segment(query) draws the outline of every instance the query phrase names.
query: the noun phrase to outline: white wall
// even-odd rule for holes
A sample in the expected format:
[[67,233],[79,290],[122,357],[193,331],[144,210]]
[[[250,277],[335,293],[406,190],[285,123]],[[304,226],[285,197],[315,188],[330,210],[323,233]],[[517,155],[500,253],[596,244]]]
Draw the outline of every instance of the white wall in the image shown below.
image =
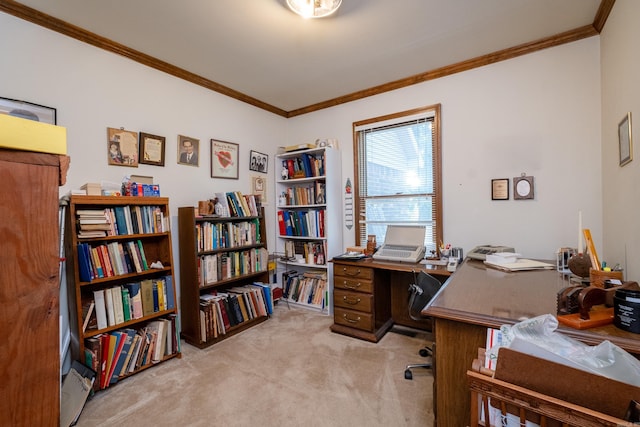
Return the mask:
[[[325,110],[289,119],[287,141],[302,141],[313,135],[339,138],[343,152],[343,180],[353,175],[352,122],[438,103],[442,104],[442,142],[443,152],[444,240],[468,250],[479,244],[500,244],[513,246],[526,256],[553,259],[558,248],[564,246],[576,247],[578,238],[578,211],[583,211],[583,226],[591,229],[597,247],[601,248],[602,212],[600,145],[600,96],[599,39],[592,38],[561,46]],[[535,201],[492,201],[490,190],[491,178],[515,178],[524,172],[535,177]],[[345,245],[354,244],[355,232],[344,229]]]
[[636,210],[640,205],[640,159],[636,152],[633,161],[623,167],[619,167],[618,124],[628,112],[632,113],[632,134],[636,147],[640,144],[640,81],[638,74],[640,67],[640,52],[637,47],[637,43],[640,38],[640,29],[637,24],[637,19],[640,15],[640,3],[633,0],[617,0],[601,35],[602,65],[602,149],[603,207],[604,252],[607,257],[623,264],[625,268],[625,279],[636,281],[640,280],[640,265],[637,261],[640,256],[640,224]]
[[[0,96],[28,101],[57,108],[58,124],[68,129],[68,151],[71,161],[67,185],[61,189],[61,195],[87,182],[106,181],[121,182],[123,176],[131,174],[152,175],[160,185],[162,195],[170,197],[171,211],[176,215],[178,206],[197,205],[197,201],[212,197],[214,192],[238,190],[246,193],[250,192],[249,150],[253,149],[268,154],[275,154],[275,147],[284,143],[286,119],[160,72],[117,55],[93,47],[11,16],[0,13],[0,53],[3,63],[0,81]],[[137,168],[107,166],[106,127],[145,132],[166,137],[165,167],[141,165]],[[210,138],[239,143],[239,180],[215,179],[210,178]],[[200,166],[177,165],[177,138],[180,134],[200,139]]]
[[[602,200],[600,148],[600,40],[595,37],[399,90],[287,120],[50,31],[5,14],[0,14],[0,54],[3,60],[0,96],[21,99],[58,108],[59,124],[67,128],[71,163],[66,190],[94,180],[120,181],[124,174],[154,175],[164,195],[170,197],[173,215],[179,206],[192,205],[216,191],[249,191],[248,156],[250,148],[274,156],[277,146],[328,137],[338,138],[343,152],[343,178],[353,177],[352,122],[440,102],[442,106],[444,224],[445,240],[468,251],[477,244],[507,244],[529,257],[554,258],[557,247],[577,245],[577,211],[583,211],[583,226],[591,228],[597,248],[602,247]],[[167,136],[166,167],[143,165],[137,169],[106,165],[106,127],[117,127]],[[210,179],[209,160],[202,159],[199,169],[176,164],[176,140],[178,133],[201,139],[201,157],[208,157],[210,137],[240,143],[240,180]],[[535,177],[535,201],[490,201],[490,183],[493,178],[512,178],[524,172]],[[275,231],[273,189],[270,184],[268,215],[270,241]],[[345,245],[354,243],[353,231],[345,230]],[[174,263],[178,265],[177,236],[174,240]],[[273,156],[267,182],[273,183]]]

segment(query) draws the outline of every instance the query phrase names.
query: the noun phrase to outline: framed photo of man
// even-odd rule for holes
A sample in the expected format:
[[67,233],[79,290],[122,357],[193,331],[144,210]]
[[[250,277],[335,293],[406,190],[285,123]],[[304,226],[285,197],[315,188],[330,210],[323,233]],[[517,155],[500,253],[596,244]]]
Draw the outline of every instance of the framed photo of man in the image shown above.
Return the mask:
[[199,166],[199,140],[197,139],[181,135],[178,135],[178,159],[177,163],[186,165],[195,166]]

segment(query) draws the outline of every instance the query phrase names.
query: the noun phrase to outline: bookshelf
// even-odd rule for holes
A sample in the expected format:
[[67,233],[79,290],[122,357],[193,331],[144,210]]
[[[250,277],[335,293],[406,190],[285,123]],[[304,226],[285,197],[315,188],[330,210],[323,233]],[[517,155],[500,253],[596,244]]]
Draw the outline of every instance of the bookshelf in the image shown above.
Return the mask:
[[328,261],[334,256],[343,252],[342,225],[341,158],[338,149],[323,147],[282,153],[276,156],[276,169],[280,169],[281,173],[276,174],[277,224],[276,252],[281,255],[278,259],[279,269],[278,279],[283,289],[285,300],[292,304],[328,314],[332,314],[332,265]]
[[[241,332],[266,320],[272,311],[272,298],[269,283],[267,242],[263,208],[258,207],[252,214],[236,216],[198,216],[195,207],[188,206],[178,208],[180,266],[182,336],[186,342],[199,348],[205,348]],[[218,193],[218,200],[226,196]]]
[[70,315],[72,330],[72,351],[75,358],[98,372],[94,390],[102,390],[122,379],[162,362],[180,356],[179,332],[169,216],[169,198],[152,197],[70,196],[66,227],[67,280],[69,287],[70,306],[75,308]]

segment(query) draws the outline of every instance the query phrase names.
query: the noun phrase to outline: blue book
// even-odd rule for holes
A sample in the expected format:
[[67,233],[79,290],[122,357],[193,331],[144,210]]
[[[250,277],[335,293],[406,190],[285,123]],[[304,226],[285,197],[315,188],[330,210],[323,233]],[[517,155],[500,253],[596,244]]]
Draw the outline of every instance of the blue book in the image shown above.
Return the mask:
[[292,236],[293,234],[293,229],[290,211],[285,210],[284,212],[283,210],[283,215],[285,226],[286,235],[288,236]]
[[168,311],[175,308],[174,291],[172,276],[164,276],[166,296],[167,307]]
[[256,286],[260,287],[261,290],[264,298],[266,308],[269,315],[273,314],[273,304],[271,290],[269,285],[261,282],[254,282],[253,284]]
[[115,206],[114,210],[118,232],[118,235],[124,235],[129,234],[129,232],[124,211],[124,207],[120,206]]
[[122,370],[128,354],[130,350],[133,339],[136,333],[135,329],[125,329],[120,332],[121,338],[119,339],[124,340],[117,361],[114,360],[115,365],[112,376],[110,380],[110,384],[113,384],[117,382]]
[[153,311],[156,312],[160,311],[159,304],[158,288],[157,283],[154,279],[152,283],[153,301]]
[[89,282],[92,280],[92,270],[90,262],[89,253],[87,249],[89,245],[85,243],[80,243],[77,247],[78,256],[79,272],[80,281]]

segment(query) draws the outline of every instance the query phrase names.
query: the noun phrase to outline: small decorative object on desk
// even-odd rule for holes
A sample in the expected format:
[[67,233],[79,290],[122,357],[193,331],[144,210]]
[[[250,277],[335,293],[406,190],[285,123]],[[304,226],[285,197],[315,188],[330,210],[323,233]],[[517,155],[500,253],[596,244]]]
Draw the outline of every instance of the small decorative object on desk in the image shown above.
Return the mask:
[[568,262],[568,267],[571,272],[577,276],[583,278],[589,277],[589,271],[592,265],[590,256],[586,256],[582,253],[573,255]]
[[376,235],[368,235],[367,242],[366,250],[365,255],[369,256],[373,255],[376,249]]

